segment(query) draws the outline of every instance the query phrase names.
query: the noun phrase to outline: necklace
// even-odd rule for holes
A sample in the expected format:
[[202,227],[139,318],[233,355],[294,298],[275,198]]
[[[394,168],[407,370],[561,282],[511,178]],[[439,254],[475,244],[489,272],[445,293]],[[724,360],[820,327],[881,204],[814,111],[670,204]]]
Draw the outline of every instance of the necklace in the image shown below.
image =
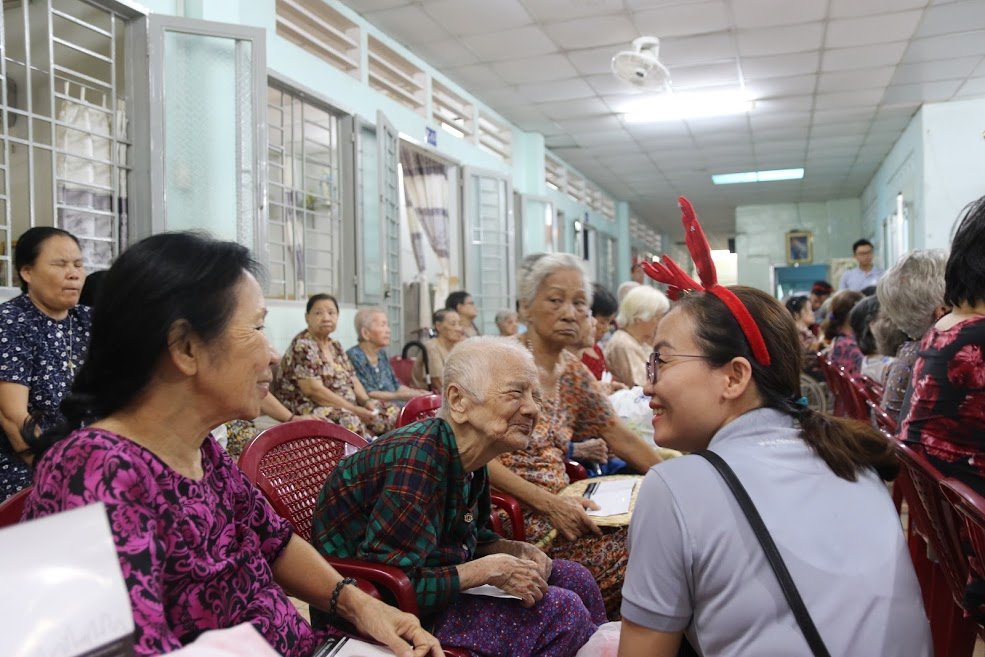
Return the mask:
[[67,341],[61,330],[56,333],[57,337],[61,337],[63,341],[64,353],[65,359],[63,363],[63,368],[68,370],[73,379],[76,366],[74,355],[74,332],[72,316],[68,315],[68,322]]
[[[555,364],[553,373],[554,379],[554,388],[553,405],[551,409],[550,421],[548,426],[547,437],[551,439],[554,435],[560,413],[560,381],[563,370],[562,357],[559,355]],[[525,335],[522,341],[524,345],[531,354],[535,355],[530,338]],[[543,374],[544,370],[538,366],[538,370]]]

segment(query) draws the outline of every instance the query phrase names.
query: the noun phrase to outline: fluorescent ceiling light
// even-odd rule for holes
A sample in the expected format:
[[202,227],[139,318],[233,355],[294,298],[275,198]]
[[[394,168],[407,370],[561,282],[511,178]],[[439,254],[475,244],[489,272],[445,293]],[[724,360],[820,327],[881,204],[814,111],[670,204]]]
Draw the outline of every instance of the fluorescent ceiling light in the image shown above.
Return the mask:
[[787,169],[720,174],[712,175],[712,180],[714,184],[719,185],[745,183],[765,182],[776,181],[800,179],[804,177],[804,168],[796,168],[794,169]]
[[731,92],[705,93],[670,93],[649,97],[628,106],[623,118],[626,123],[645,123],[722,116],[749,112],[755,104],[741,90]]

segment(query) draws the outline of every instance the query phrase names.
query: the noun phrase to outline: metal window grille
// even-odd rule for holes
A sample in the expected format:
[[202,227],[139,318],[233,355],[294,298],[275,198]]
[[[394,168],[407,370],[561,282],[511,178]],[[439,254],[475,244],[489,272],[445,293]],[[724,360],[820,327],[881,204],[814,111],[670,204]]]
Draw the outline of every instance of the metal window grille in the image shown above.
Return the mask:
[[124,51],[126,19],[113,11],[81,0],[5,0],[0,25],[0,186],[0,286],[16,284],[11,264],[12,247],[18,235],[31,227],[53,225],[73,233],[81,243],[85,264],[89,270],[108,268],[126,239],[127,126]]
[[268,295],[275,298],[300,299],[319,291],[338,291],[340,281],[339,260],[341,235],[341,212],[339,131],[338,118],[326,107],[272,82],[267,92],[269,203],[268,233],[269,255],[269,276]]

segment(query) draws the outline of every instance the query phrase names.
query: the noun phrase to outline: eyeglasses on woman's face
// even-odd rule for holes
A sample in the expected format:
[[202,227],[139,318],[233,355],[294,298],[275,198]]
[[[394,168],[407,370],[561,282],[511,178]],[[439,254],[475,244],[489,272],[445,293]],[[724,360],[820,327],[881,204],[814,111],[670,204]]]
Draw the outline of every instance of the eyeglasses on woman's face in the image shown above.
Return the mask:
[[646,370],[648,383],[652,385],[658,381],[660,369],[665,368],[679,361],[679,359],[700,359],[709,360],[709,356],[701,355],[677,354],[666,354],[669,359],[663,358],[660,351],[653,351],[648,358]]

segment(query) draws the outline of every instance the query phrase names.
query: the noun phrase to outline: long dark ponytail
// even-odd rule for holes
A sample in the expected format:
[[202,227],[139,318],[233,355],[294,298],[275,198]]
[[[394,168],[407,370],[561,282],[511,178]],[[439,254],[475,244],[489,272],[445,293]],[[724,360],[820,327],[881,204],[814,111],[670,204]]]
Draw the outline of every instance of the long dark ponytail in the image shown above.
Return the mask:
[[99,302],[94,311],[88,354],[60,408],[65,421],[38,438],[32,434],[23,436],[33,452],[39,454],[77,428],[107,416],[131,403],[146,386],[161,356],[168,348],[167,337],[175,322],[184,321],[192,331],[208,344],[223,332],[234,311],[233,288],[247,272],[258,276],[259,267],[246,248],[236,243],[219,241],[202,234],[183,232],[160,234],[144,239],[122,253],[105,276]]
[[801,405],[800,375],[803,362],[801,342],[792,316],[776,299],[757,289],[741,286],[730,287],[747,308],[761,331],[772,361],[770,366],[760,365],[752,356],[746,339],[737,322],[723,302],[711,294],[690,295],[677,305],[694,320],[697,332],[696,339],[703,352],[715,366],[722,366],[736,357],[745,357],[752,365],[754,382],[766,406],[796,417],[801,426],[803,439],[837,476],[853,482],[864,468],[872,468],[885,480],[895,479],[899,468],[893,445],[871,426],[861,422],[833,417]]

